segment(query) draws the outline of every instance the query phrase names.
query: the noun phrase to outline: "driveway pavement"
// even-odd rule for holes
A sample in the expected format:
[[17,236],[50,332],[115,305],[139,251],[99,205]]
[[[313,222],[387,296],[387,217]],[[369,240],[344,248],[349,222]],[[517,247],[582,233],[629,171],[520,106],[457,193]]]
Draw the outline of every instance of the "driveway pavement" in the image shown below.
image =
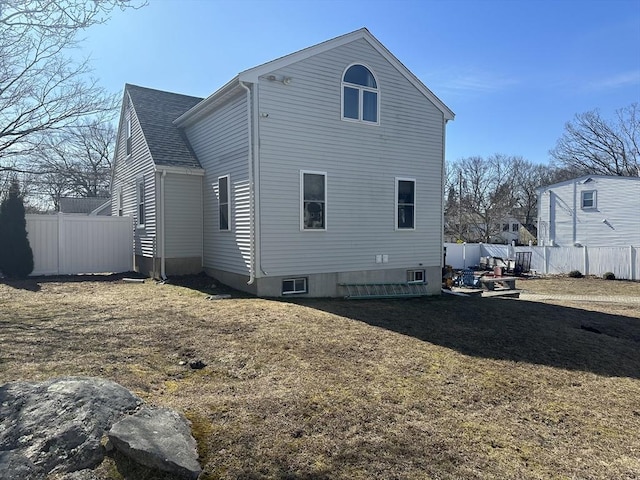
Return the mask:
[[638,304],[640,305],[640,297],[628,296],[604,296],[582,295],[545,294],[538,294],[521,292],[519,297],[521,300],[534,301],[542,301],[555,300],[564,301],[587,302],[623,303]]

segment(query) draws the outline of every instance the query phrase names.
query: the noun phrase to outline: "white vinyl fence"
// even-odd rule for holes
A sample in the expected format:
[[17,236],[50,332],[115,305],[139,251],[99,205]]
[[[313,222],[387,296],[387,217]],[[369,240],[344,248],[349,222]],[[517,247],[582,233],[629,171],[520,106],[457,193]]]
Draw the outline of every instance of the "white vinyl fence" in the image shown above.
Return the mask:
[[516,252],[531,252],[531,270],[541,274],[565,274],[576,269],[585,275],[601,276],[607,272],[613,272],[617,279],[640,280],[640,247],[635,246],[619,247],[572,247],[530,246],[516,247],[509,245],[485,244],[465,244],[445,243],[446,251],[446,264],[458,269],[480,265],[480,257],[490,256],[505,259],[513,259]]
[[130,217],[52,215],[26,214],[28,238],[34,255],[34,269],[31,275],[53,275],[127,272],[133,270],[133,225]]

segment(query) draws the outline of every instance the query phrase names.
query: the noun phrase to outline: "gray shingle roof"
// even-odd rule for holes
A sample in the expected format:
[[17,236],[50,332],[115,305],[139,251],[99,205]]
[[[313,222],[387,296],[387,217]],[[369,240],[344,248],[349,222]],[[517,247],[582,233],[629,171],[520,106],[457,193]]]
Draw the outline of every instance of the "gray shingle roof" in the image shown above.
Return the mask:
[[155,164],[158,165],[188,167],[201,167],[183,132],[171,123],[181,115],[204,99],[200,98],[142,87],[126,83],[125,88],[129,95]]
[[76,213],[89,214],[97,208],[105,204],[109,199],[109,197],[95,197],[83,198],[61,197],[59,200],[59,211],[62,213]]

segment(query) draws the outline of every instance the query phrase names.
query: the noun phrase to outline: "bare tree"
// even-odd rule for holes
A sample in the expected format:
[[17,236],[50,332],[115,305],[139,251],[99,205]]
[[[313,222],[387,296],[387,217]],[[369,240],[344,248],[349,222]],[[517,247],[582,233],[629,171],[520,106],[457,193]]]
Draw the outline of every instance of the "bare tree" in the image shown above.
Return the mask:
[[104,23],[113,9],[139,8],[143,3],[134,4],[128,0],[42,0],[0,0],[0,171],[38,171],[25,161],[40,147],[51,132],[67,127],[85,116],[110,110],[115,103],[115,98],[106,94],[96,81],[89,79],[90,69],[88,61],[75,62],[67,52],[79,43],[78,33],[96,24]]
[[91,118],[71,127],[56,132],[44,139],[35,158],[35,163],[40,171],[47,172],[40,181],[41,187],[41,192],[46,192],[56,206],[61,196],[94,197],[108,195],[112,157],[116,134],[113,123],[99,119]]
[[616,111],[616,120],[608,121],[602,118],[597,110],[576,115],[573,121],[566,124],[563,136],[559,139],[555,148],[549,153],[558,165],[575,169],[583,174],[597,174],[621,176],[640,176],[640,115],[638,103],[634,103],[629,106]]
[[501,225],[503,219],[509,216],[517,204],[517,197],[514,185],[514,158],[497,154],[486,159],[479,157],[471,157],[460,160],[451,165],[448,171],[448,195],[446,209],[446,222],[447,234],[456,236],[463,241],[480,241],[489,242],[503,231]]

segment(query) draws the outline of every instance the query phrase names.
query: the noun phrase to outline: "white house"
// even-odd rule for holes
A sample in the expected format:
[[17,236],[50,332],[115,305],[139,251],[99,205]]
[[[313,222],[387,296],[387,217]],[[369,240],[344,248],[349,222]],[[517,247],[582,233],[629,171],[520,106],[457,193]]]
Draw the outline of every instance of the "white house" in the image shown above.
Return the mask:
[[590,175],[538,188],[538,246],[640,246],[640,177],[629,177]]
[[136,268],[158,276],[204,271],[226,284],[262,296],[290,295],[333,296],[342,295],[341,284],[423,282],[430,294],[440,293],[443,231],[443,175],[446,122],[455,118],[451,110],[364,28],[244,71],[204,100],[130,85],[125,85],[112,185],[114,215],[133,215],[136,225]]

